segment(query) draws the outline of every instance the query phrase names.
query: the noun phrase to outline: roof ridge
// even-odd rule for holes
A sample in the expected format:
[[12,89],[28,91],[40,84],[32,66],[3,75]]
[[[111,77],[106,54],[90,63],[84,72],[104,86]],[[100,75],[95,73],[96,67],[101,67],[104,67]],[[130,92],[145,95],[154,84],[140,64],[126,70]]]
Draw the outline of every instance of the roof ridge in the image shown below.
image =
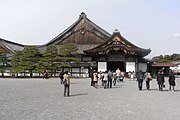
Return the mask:
[[83,19],[86,21],[88,22],[86,23],[89,23],[96,29],[102,33],[102,34],[108,36],[106,37],[110,37],[112,35],[97,25],[89,19],[88,19],[86,14],[83,12],[79,15],[79,17],[77,21],[76,21],[66,29],[62,32],[47,43],[41,46],[45,46],[55,42],[57,39],[63,37],[65,34],[66,33],[74,27]]

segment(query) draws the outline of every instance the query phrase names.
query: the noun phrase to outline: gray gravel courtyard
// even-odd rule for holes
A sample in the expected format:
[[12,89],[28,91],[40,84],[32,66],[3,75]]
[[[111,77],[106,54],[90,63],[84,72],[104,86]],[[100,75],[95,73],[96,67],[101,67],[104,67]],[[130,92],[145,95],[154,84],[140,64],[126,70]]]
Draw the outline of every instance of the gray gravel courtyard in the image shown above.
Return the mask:
[[157,90],[156,80],[151,81],[151,90],[146,92],[145,87],[145,81],[143,85],[144,90],[140,91],[137,88],[137,81],[130,81],[126,79],[124,83],[117,83],[117,86],[110,89],[105,89],[99,84],[98,89],[93,88],[90,84],[90,78],[86,78],[74,79],[71,80],[71,88],[70,97],[63,97],[63,86],[59,84],[59,78],[41,79],[36,78],[32,79],[1,78],[0,79],[0,120],[180,120],[180,78],[176,78],[176,82],[177,84],[175,92],[168,91],[168,83],[166,78],[167,85],[164,91],[161,92]]

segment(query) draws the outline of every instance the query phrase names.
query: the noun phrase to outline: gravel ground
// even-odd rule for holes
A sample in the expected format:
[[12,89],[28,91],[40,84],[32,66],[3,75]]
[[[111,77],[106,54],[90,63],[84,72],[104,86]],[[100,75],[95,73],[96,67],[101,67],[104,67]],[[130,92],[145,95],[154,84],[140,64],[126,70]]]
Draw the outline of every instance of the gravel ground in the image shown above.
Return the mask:
[[146,92],[145,87],[145,81],[143,85],[144,90],[140,91],[137,88],[137,81],[130,81],[127,79],[122,83],[117,83],[117,85],[110,89],[105,89],[99,84],[98,89],[93,88],[90,84],[90,78],[72,79],[71,82],[71,88],[70,97],[63,97],[63,85],[59,85],[59,78],[47,79],[23,79],[5,78],[7,79],[0,78],[0,120],[121,120],[180,120],[180,78],[176,78],[176,92],[168,91],[168,87],[167,78],[166,81],[167,85],[164,91],[161,92],[157,90],[156,80],[151,81],[151,90]]

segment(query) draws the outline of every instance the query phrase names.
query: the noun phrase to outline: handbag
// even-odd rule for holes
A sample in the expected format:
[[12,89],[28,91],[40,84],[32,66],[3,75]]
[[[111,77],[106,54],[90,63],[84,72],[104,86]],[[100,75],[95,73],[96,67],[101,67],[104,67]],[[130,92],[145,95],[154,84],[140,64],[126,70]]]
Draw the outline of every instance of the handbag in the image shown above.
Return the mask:
[[65,79],[63,79],[63,84],[66,85],[67,85],[67,80]]
[[166,85],[166,84],[164,81],[163,86],[164,89]]
[[152,79],[151,75],[149,74],[151,73],[148,73],[147,78],[147,80],[151,81]]

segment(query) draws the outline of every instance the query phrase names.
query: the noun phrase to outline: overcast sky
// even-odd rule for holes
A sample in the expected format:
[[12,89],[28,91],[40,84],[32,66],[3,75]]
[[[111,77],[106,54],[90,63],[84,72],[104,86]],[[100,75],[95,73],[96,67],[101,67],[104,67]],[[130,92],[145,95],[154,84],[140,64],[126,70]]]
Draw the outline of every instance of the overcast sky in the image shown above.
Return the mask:
[[88,18],[102,28],[111,34],[116,29],[120,30],[121,35],[137,46],[147,49],[149,48],[153,51],[146,58],[151,58],[155,56],[177,53],[180,53],[180,0],[0,0],[0,38],[4,39],[18,43],[28,45],[41,45],[46,43],[55,37],[76,21],[78,19],[81,12],[85,12]]

